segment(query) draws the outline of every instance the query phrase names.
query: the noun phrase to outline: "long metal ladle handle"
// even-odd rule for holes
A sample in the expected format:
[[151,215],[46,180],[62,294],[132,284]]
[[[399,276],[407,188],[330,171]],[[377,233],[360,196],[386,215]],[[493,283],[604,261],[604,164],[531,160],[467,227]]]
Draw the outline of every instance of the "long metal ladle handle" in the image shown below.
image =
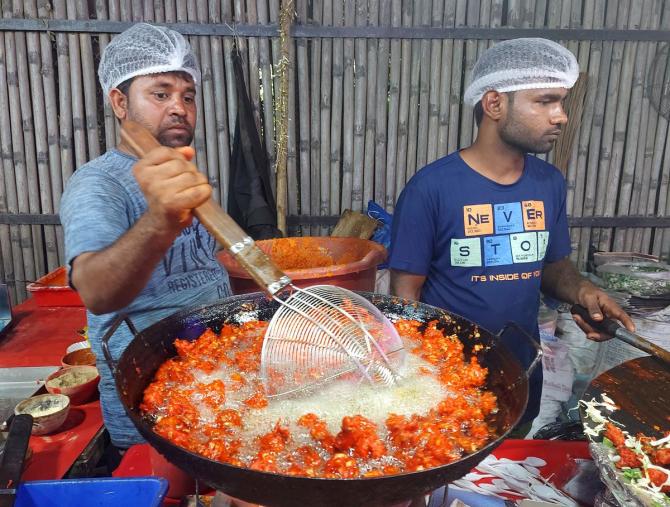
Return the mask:
[[605,318],[601,321],[594,321],[591,317],[587,309],[581,305],[576,304],[571,307],[571,313],[578,315],[587,323],[595,329],[614,337],[632,346],[649,354],[670,366],[670,351],[664,349],[636,334],[629,331],[611,319]]
[[[240,264],[264,291],[273,296],[292,282],[255,243],[253,239],[213,200],[209,200],[194,210],[194,214],[210,233],[216,238],[218,242],[232,253]],[[123,120],[121,134],[122,141],[140,158],[153,149],[160,146],[158,142],[148,130],[138,123],[131,120]]]

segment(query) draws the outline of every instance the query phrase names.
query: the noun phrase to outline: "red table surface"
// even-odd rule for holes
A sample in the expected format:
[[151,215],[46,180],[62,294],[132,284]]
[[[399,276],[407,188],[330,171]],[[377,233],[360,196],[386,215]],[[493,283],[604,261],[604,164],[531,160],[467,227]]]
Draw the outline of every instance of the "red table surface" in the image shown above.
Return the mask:
[[[86,325],[86,316],[84,307],[38,307],[31,298],[13,309],[13,325],[0,339],[0,367],[39,366],[58,366],[68,346],[83,339],[76,332]],[[23,480],[59,479],[63,477],[93,438],[103,424],[99,401],[95,400],[86,404],[71,407],[69,415],[64,424],[58,431],[48,435],[31,437],[30,444],[33,454],[22,477]]]
[[[559,485],[565,480],[566,464],[575,459],[591,459],[588,449],[588,443],[576,441],[518,440],[509,439],[503,442],[492,454],[497,458],[522,459],[532,455],[546,460],[547,465],[540,469],[542,476]],[[150,460],[151,448],[149,444],[141,444],[129,448],[118,467],[112,474],[116,477],[133,477],[153,475]],[[178,500],[167,498],[164,505],[178,504]]]

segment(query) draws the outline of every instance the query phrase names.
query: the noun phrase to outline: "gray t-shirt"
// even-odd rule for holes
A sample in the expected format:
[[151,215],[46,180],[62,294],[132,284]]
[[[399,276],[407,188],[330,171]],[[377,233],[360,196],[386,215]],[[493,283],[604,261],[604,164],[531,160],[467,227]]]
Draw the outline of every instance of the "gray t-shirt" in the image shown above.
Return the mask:
[[[97,356],[101,378],[99,390],[104,420],[114,446],[126,448],[143,440],[126,414],[117,395],[110,368],[104,361],[101,345],[101,338],[119,314],[127,313],[139,331],[183,308],[213,302],[231,295],[228,274],[215,258],[216,241],[195,218],[191,225],[185,228],[156,267],[147,285],[130,305],[112,313],[97,315],[87,312],[89,338],[94,352]],[[68,268],[76,257],[85,252],[99,251],[111,245],[133,226],[147,209],[147,203],[132,172],[136,159],[114,148],[78,169],[69,180],[61,201],[60,214],[65,236],[65,252]],[[126,325],[122,324],[109,342],[112,355],[116,360],[133,338]]]

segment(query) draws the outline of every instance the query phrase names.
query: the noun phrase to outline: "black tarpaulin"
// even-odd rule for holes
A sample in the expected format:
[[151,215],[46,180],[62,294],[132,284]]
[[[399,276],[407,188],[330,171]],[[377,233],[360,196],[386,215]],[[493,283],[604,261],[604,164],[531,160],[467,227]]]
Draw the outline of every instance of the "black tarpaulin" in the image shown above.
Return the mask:
[[237,118],[233,146],[228,195],[228,213],[251,237],[257,240],[281,237],[282,233],[277,228],[276,205],[270,182],[270,170],[264,146],[261,142],[253,117],[252,108],[245,84],[240,53],[236,50],[232,54],[233,66],[237,87]]

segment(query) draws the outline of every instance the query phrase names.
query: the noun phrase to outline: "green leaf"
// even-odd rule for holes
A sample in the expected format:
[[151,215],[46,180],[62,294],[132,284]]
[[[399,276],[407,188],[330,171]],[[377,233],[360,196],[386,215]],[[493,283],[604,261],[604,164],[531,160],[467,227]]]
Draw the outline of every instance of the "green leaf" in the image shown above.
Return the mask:
[[639,468],[635,468],[633,469],[627,469],[623,471],[623,475],[626,479],[631,480],[637,480],[643,478],[642,473],[640,469]]
[[615,448],[615,446],[613,442],[609,439],[607,437],[603,437],[602,443],[607,447],[613,449]]

